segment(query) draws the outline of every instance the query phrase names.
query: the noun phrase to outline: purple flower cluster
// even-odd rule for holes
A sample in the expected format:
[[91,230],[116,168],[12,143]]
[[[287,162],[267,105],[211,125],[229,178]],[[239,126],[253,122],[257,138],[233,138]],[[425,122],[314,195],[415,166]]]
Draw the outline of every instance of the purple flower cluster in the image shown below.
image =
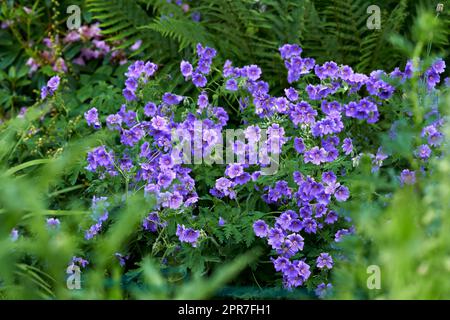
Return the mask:
[[195,69],[190,62],[186,61],[181,61],[180,66],[180,70],[186,81],[191,79],[193,84],[197,87],[202,88],[206,86],[207,82],[206,76],[211,72],[211,66],[213,58],[216,56],[216,50],[212,48],[208,47],[204,47],[200,44],[196,45],[198,60],[197,65]]
[[[425,140],[426,138],[426,142],[416,148],[415,152],[415,156],[419,159],[423,161],[427,161],[432,154],[432,148],[437,148],[442,144],[444,137],[443,133],[439,131],[444,122],[444,119],[439,117],[439,114],[436,109],[435,111],[430,112],[434,115],[438,115],[438,119],[434,121],[429,125],[428,125],[422,129],[421,137]],[[429,113],[427,116],[431,116]]]
[[67,66],[65,61],[62,57],[57,54],[57,48],[59,45],[59,37],[57,34],[53,39],[47,38],[47,37],[43,39],[43,43],[45,46],[45,50],[38,52],[38,57],[31,57],[27,60],[26,64],[29,68],[29,73],[30,75],[37,71],[40,67],[46,65],[50,65],[53,71],[58,72],[68,72]]
[[286,44],[279,48],[279,51],[287,69],[288,69],[288,82],[291,83],[298,81],[301,76],[310,73],[315,66],[315,60],[311,58],[301,58],[302,49],[298,45],[294,44]]
[[154,75],[158,68],[158,66],[151,62],[146,62],[139,60],[129,66],[128,70],[125,74],[127,78],[125,82],[126,87],[123,91],[123,95],[128,101],[132,101],[137,99],[136,94],[135,94],[138,87],[140,81],[147,84],[148,79]]
[[127,62],[125,51],[117,48],[121,43],[115,42],[111,45],[102,40],[101,30],[98,23],[90,25],[83,25],[78,29],[70,31],[61,42],[59,36],[57,35],[51,39],[46,37],[42,40],[45,47],[42,51],[38,51],[37,57],[30,57],[25,64],[29,67],[29,74],[31,75],[43,66],[50,65],[55,72],[67,72],[68,68],[65,59],[60,56],[58,47],[81,43],[82,45],[80,52],[72,61],[75,64],[84,66],[90,60],[109,57],[109,62],[117,62],[122,65]]
[[322,282],[317,286],[315,290],[315,294],[320,298],[324,298],[331,290],[333,286],[332,285],[331,283],[326,284]]
[[83,268],[85,268],[89,263],[90,262],[80,257],[73,256],[73,257],[69,265],[70,266],[73,268],[73,266],[77,266]]
[[[250,167],[249,162],[260,167],[265,167],[270,164],[269,154],[280,154],[283,146],[287,141],[285,134],[284,128],[276,124],[272,124],[267,129],[267,139],[262,141],[261,128],[256,125],[249,126],[244,130],[244,134],[247,140],[247,144],[239,140],[235,142],[233,152],[239,157],[244,157],[245,163],[232,163],[228,165],[225,171],[225,177],[218,178],[214,187],[209,191],[212,195],[219,198],[228,197],[232,199],[236,198],[236,193],[234,189],[237,186],[244,185],[251,181],[256,181],[261,174],[261,170],[257,170],[250,174],[244,170]],[[253,149],[259,142],[260,150]],[[251,154],[249,151],[253,151]]]
[[47,221],[47,225],[48,227],[53,229],[59,227],[60,225],[60,220],[56,218],[48,218]]
[[197,242],[200,236],[200,231],[192,229],[193,228],[187,228],[183,225],[177,225],[177,228],[176,235],[182,243],[183,242],[190,243],[193,247],[197,247]]
[[[109,55],[111,62],[117,62],[121,65],[125,64],[127,60],[125,52],[123,49],[118,49],[120,42],[115,42],[111,44],[106,43],[103,39],[99,25],[99,22],[91,25],[83,25],[78,29],[70,31],[63,40],[64,44],[82,43],[83,45],[80,51],[80,54],[73,59],[73,63],[83,66],[89,61],[91,60],[104,58]],[[136,51],[140,46],[141,42],[137,41],[134,45],[130,47],[130,51]]]
[[[109,130],[120,133],[120,143],[126,148],[119,152],[111,150],[105,146],[96,147],[88,153],[86,169],[99,174],[102,179],[108,176],[129,175],[130,188],[143,189],[146,195],[156,197],[157,202],[151,213],[142,222],[143,229],[152,232],[157,232],[159,226],[164,227],[165,223],[160,220],[162,210],[180,210],[194,205],[198,200],[198,196],[195,190],[195,182],[190,175],[191,170],[178,161],[182,158],[181,149],[178,157],[176,143],[189,138],[193,139],[197,133],[196,126],[202,126],[202,146],[194,145],[193,153],[199,152],[203,156],[208,154],[217,141],[221,130],[228,123],[228,115],[223,108],[211,105],[205,92],[200,93],[198,104],[202,107],[200,116],[189,113],[179,122],[174,121],[174,108],[185,98],[173,93],[167,92],[162,95],[160,103],[150,101],[146,103],[142,111],[129,110],[126,105],[121,106],[119,112],[106,116],[106,126]],[[128,101],[137,99],[139,83],[145,84],[150,76],[157,70],[157,66],[150,62],[137,61],[128,68],[124,94]],[[209,65],[216,53],[213,49],[199,45],[198,50],[201,62],[198,68],[198,72],[206,72],[205,65]],[[229,169],[231,183],[242,184],[250,179],[250,175],[240,170],[237,164]],[[94,108],[85,113],[87,124],[97,129],[101,127],[98,111]],[[195,244],[196,232],[192,229],[182,227],[179,233],[180,240]],[[96,220],[95,224],[86,232],[87,237],[91,238],[101,230],[103,220]],[[230,184],[229,195],[225,181],[223,185],[218,184],[219,189],[228,196],[233,192]],[[172,135],[175,132],[181,141],[172,141]],[[272,135],[278,130],[274,126]],[[138,117],[138,112],[143,112],[143,115]]]
[[[302,285],[308,278],[311,272],[310,267],[304,260],[292,260],[298,252],[302,251],[304,246],[304,239],[300,233],[315,234],[326,225],[334,224],[338,218],[337,213],[329,208],[332,202],[332,195],[337,202],[346,201],[349,197],[349,190],[338,182],[335,174],[331,171],[327,171],[322,174],[322,182],[316,182],[311,176],[305,177],[298,172],[294,172],[294,180],[298,186],[297,190],[291,189],[286,181],[278,181],[273,188],[268,187],[268,192],[263,198],[270,203],[282,203],[294,205],[298,211],[290,210],[285,211],[276,218],[274,227],[270,228],[262,219],[254,222],[253,229],[257,237],[266,238],[268,243],[278,254],[278,258],[273,260],[275,271],[282,271],[285,287],[296,287]],[[331,269],[334,262],[328,253],[321,253],[317,259],[317,267]]]
[[167,224],[163,222],[162,222],[157,211],[149,213],[149,214],[144,220],[142,224],[143,229],[147,231],[153,232],[157,232],[158,228],[159,227],[163,227]]
[[48,96],[53,96],[54,92],[55,93],[59,86],[60,82],[60,77],[58,76],[52,76],[47,83],[47,85],[42,87],[41,90],[41,98],[44,99]]
[[108,152],[105,146],[101,146],[94,149],[88,153],[87,158],[88,164],[86,168],[87,170],[92,172],[96,172],[101,169],[105,171],[101,172],[107,172],[111,176],[115,176],[118,174],[115,168],[114,156],[112,151]]
[[[384,100],[389,99],[394,91],[389,79],[410,77],[412,65],[407,64],[404,72],[397,70],[388,75],[382,71],[374,71],[369,76],[355,72],[348,66],[340,66],[331,61],[318,66],[313,59],[300,57],[302,50],[299,46],[286,44],[279,49],[288,71],[288,82],[293,83],[312,70],[321,83],[308,85],[303,93],[294,86],[284,89],[284,96],[272,96],[269,92],[269,84],[262,80],[262,69],[256,65],[234,67],[228,59],[222,69],[225,91],[237,91],[240,109],[254,112],[257,117],[245,119],[244,140],[232,143],[233,153],[241,159],[227,164],[222,177],[217,178],[209,193],[225,203],[229,199],[240,201],[238,194],[244,185],[251,184],[269,206],[280,210],[272,228],[263,220],[254,221],[253,229],[256,236],[265,239],[276,255],[272,260],[276,271],[282,272],[284,286],[290,288],[303,285],[314,272],[327,272],[335,265],[330,253],[323,252],[313,257],[302,253],[306,241],[313,241],[324,234],[334,234],[334,242],[340,242],[344,236],[354,233],[354,227],[348,227],[347,221],[336,212],[339,206],[350,198],[350,190],[338,181],[337,173],[342,160],[357,153],[350,133],[344,130],[348,123],[367,126],[378,121]],[[114,148],[100,146],[89,152],[87,170],[98,173],[100,177],[125,175],[129,184],[127,190],[144,190],[145,195],[156,197],[156,204],[142,223],[142,229],[154,233],[161,231],[169,222],[167,212],[187,212],[199,199],[190,169],[182,164],[183,152],[177,149],[179,143],[188,143],[194,155],[202,157],[210,156],[222,142],[221,130],[227,125],[229,118],[224,108],[212,104],[205,89],[194,100],[171,92],[160,93],[149,101],[143,101],[140,90],[158,68],[151,62],[138,61],[129,66],[123,94],[129,104],[121,106],[119,112],[106,116],[106,127],[120,136],[120,147]],[[287,180],[285,171],[268,186],[259,178],[270,163],[270,155],[280,155],[285,144],[292,148],[300,169],[315,173],[307,176],[297,171]],[[183,59],[180,64],[180,70],[186,81],[191,80],[196,87],[205,88],[216,50],[197,44],[198,61],[194,64]],[[176,235],[180,241],[196,247],[203,232],[193,216],[192,225],[187,227],[177,219]],[[438,146],[443,138],[437,129],[441,122],[436,122],[424,129],[423,136],[427,141],[416,153],[420,159],[427,159],[431,152],[430,146]],[[98,110],[93,108],[85,113],[87,124],[95,129],[101,128]],[[376,154],[370,155],[374,172],[379,169],[388,156],[380,147]],[[402,183],[411,184],[415,179],[415,173],[405,169],[401,176]],[[98,215],[90,233],[94,235],[103,227]],[[336,101],[332,96],[337,92],[349,94],[344,103]],[[320,297],[332,285],[323,283],[315,290]],[[364,85],[370,96],[353,98]],[[180,104],[193,108],[181,114],[175,111]],[[257,159],[249,159],[255,146],[259,147]],[[220,216],[218,226],[224,226],[225,220]],[[141,109],[127,109],[142,104]],[[441,70],[438,62],[435,70]],[[355,163],[361,154],[353,158]]]
[[85,240],[89,240],[95,237],[101,230],[104,222],[108,219],[109,215],[107,209],[109,205],[106,197],[100,197],[98,198],[94,196],[92,202],[91,208],[93,212],[92,217],[95,222],[85,233]]
[[424,78],[426,81],[428,89],[433,89],[440,81],[440,74],[442,74],[445,70],[446,64],[444,63],[446,62],[441,59],[437,59],[432,65],[431,67],[426,70],[424,74]]
[[357,102],[353,102],[353,101],[344,106],[345,112],[346,117],[354,118],[360,120],[365,120],[369,123],[376,123],[379,118],[379,114],[377,104],[368,98],[363,98]]
[[[432,155],[434,150],[435,154],[439,152],[439,148],[442,144],[444,140],[444,134],[440,130],[444,123],[444,118],[441,117],[437,108],[433,108],[430,112],[425,115],[426,120],[428,120],[428,124],[423,127],[419,140],[422,144],[416,147],[414,151],[414,156],[418,159],[423,163],[425,163],[429,160]],[[408,169],[403,169],[400,175],[400,181],[401,185],[411,185],[416,183],[416,172]],[[392,133],[394,137],[396,136],[395,129],[395,122],[392,129],[394,129]]]
[[88,125],[93,127],[95,129],[100,129],[101,127],[101,123],[99,122],[98,115],[98,111],[95,107],[93,108],[92,108],[86,112],[85,112],[84,116]]
[[125,256],[118,252],[117,251],[114,255],[118,260],[121,267],[124,267],[126,263],[126,262],[129,258],[129,256]]
[[407,170],[409,169],[404,169],[401,173],[400,179],[402,184],[410,185],[415,184],[416,180],[416,175],[415,171]]

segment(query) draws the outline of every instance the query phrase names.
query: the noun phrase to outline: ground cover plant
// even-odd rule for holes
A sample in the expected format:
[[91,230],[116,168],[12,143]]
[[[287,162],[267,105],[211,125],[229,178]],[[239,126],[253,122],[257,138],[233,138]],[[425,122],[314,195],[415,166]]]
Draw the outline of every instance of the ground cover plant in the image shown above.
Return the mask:
[[[379,31],[366,29],[366,2],[288,1],[112,1],[107,7],[103,1],[90,0],[77,3],[83,21],[78,28],[68,29],[62,12],[73,3],[5,1],[2,5],[1,79],[0,176],[0,297],[5,298],[81,299],[256,298],[448,298],[450,284],[437,275],[450,273],[448,250],[448,130],[449,82],[447,64],[449,9],[414,6],[407,1],[385,2]],[[332,8],[347,8],[356,19],[350,20]],[[226,32],[225,25],[241,32]]]

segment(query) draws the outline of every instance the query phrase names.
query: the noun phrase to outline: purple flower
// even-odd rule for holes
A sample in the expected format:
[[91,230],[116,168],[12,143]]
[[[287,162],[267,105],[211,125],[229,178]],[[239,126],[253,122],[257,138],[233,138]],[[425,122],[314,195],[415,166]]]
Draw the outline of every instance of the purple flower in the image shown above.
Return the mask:
[[332,284],[330,283],[326,284],[322,282],[322,283],[317,286],[315,290],[315,294],[320,298],[324,298],[327,294],[332,288]]
[[301,221],[298,219],[292,219],[289,221],[289,225],[287,227],[288,230],[294,232],[298,232],[302,230],[303,229],[303,225]]
[[326,162],[326,158],[327,154],[326,150],[322,148],[320,148],[316,146],[311,149],[310,150],[305,152],[304,157],[304,162],[307,163],[311,162],[312,163],[316,165],[320,165],[322,162]]
[[58,76],[52,76],[47,83],[48,90],[53,94],[58,88],[60,83],[60,77]]
[[329,185],[332,184],[336,183],[336,179],[337,179],[335,174],[331,171],[327,171],[327,172],[322,173],[322,182],[323,182]]
[[98,167],[104,167],[108,169],[109,169],[113,168],[114,164],[114,158],[112,153],[108,153],[105,148],[104,146],[100,146],[89,152],[87,158],[88,162],[88,166],[85,168],[88,170],[94,172],[96,171]]
[[287,212],[283,212],[276,220],[276,225],[277,227],[281,227],[283,229],[287,229],[292,219],[291,214],[290,216]]
[[268,197],[268,199],[272,202],[276,202],[284,196],[290,199],[292,191],[288,186],[288,182],[282,180],[277,182],[276,183],[274,188],[269,188]]
[[85,239],[88,240],[92,239],[96,235],[100,232],[102,227],[102,223],[100,222],[98,222],[91,226],[85,233]]
[[241,164],[235,163],[233,164],[229,164],[226,169],[225,172],[226,175],[228,175],[228,177],[233,178],[237,177],[243,174],[244,172],[243,167]]
[[349,138],[345,138],[343,141],[342,149],[346,155],[348,155],[353,151],[353,147],[352,140]]
[[254,222],[253,227],[254,232],[256,236],[262,238],[267,237],[269,229],[267,224],[262,220],[258,220]]
[[303,226],[303,230],[307,233],[316,233],[317,231],[317,227],[318,227],[317,223],[314,219],[310,218],[305,218],[302,224]]
[[431,89],[435,87],[440,81],[440,77],[438,73],[433,69],[430,69],[425,72],[425,77],[427,84],[428,88]]
[[157,130],[161,130],[162,131],[167,130],[168,126],[168,123],[166,119],[162,117],[158,116],[154,116],[156,117],[152,118],[151,123],[152,127]]
[[297,57],[301,55],[302,49],[296,44],[284,44],[283,46],[279,48],[279,51],[281,55],[282,59],[289,59],[292,57]]
[[126,263],[126,260],[128,260],[129,256],[124,256],[120,253],[116,252],[114,255],[119,261],[120,266],[124,267]]
[[293,263],[295,264],[298,270],[299,275],[303,278],[303,281],[306,281],[309,277],[311,273],[310,270],[310,266],[303,261],[294,261]]
[[300,251],[302,251],[304,247],[304,238],[297,234],[294,233],[287,236],[287,238],[291,244],[291,249],[295,251],[295,252]]
[[196,47],[198,56],[203,59],[209,60],[213,59],[216,55],[217,53],[215,49],[208,47],[203,47],[199,42]]
[[154,117],[156,115],[157,109],[157,108],[156,104],[152,102],[148,102],[144,107],[144,114],[148,117]]
[[162,155],[159,160],[160,168],[163,170],[169,169],[173,167],[174,166],[174,162],[172,156],[169,154],[164,154],[166,155]]
[[122,131],[121,140],[120,140],[122,144],[132,147],[136,144],[144,137],[145,133],[140,127],[133,127],[132,129],[128,130],[124,130]]
[[227,90],[232,91],[237,91],[238,89],[238,84],[236,80],[237,79],[231,78],[226,81],[226,85],[225,86]]
[[132,78],[128,78],[125,82],[126,89],[134,93],[136,90],[138,86],[138,83],[136,79]]
[[203,88],[207,84],[207,80],[205,76],[200,73],[193,73],[192,77],[192,81],[195,86],[198,87]]
[[337,231],[335,235],[335,242],[339,242],[341,241],[343,236],[348,235],[352,233],[350,230],[346,229],[341,229]]
[[336,78],[339,69],[336,63],[332,61],[328,62],[326,62],[323,66],[323,73],[328,77],[332,78]]
[[432,64],[432,68],[436,73],[440,73],[439,74],[444,72],[446,67],[445,61],[443,59],[439,58]]
[[283,230],[278,228],[273,228],[268,230],[268,244],[272,246],[273,249],[280,249],[284,240],[284,237]]
[[154,75],[154,73],[158,70],[158,66],[155,64],[149,61],[145,63],[143,67],[143,71],[146,77],[150,77]]
[[340,186],[336,191],[334,195],[337,201],[342,202],[346,201],[349,198],[350,194],[348,188],[344,186]]
[[230,60],[226,60],[224,64],[223,71],[223,76],[227,78],[230,77],[231,77],[236,75],[233,67],[232,66],[232,62]]
[[174,172],[170,170],[166,170],[158,174],[158,185],[164,187],[164,188],[168,188],[176,176]]
[[324,222],[328,224],[332,224],[334,223],[338,220],[338,216],[336,212],[334,211],[330,211],[325,218]]
[[124,97],[125,97],[126,100],[131,101],[136,100],[137,98],[134,92],[128,89],[124,89],[122,92]]
[[60,82],[60,77],[58,76],[52,76],[47,83],[47,85],[42,87],[41,90],[41,99],[45,99],[48,96],[52,96],[57,89],[58,89]]
[[285,94],[288,99],[293,102],[297,101],[299,97],[298,94],[298,93],[294,88],[290,87],[291,88],[284,89]]
[[420,146],[419,146],[415,153],[417,157],[421,159],[422,160],[426,160],[430,157],[431,153],[431,150],[428,145],[424,144]]
[[98,116],[98,112],[96,108],[94,108],[96,107],[92,108],[86,112],[84,114],[86,120],[88,125],[93,127],[95,129],[99,129],[101,128],[101,124],[99,121]]
[[41,89],[41,99],[45,99],[49,94],[49,91],[47,86],[43,86]]
[[107,116],[106,121],[107,127],[111,130],[119,130],[121,127],[122,121],[122,117],[118,114],[112,114]]
[[156,232],[158,227],[160,224],[160,220],[159,216],[157,212],[151,212],[144,220],[142,224],[143,229],[152,232]]
[[51,228],[55,228],[59,226],[60,224],[60,223],[59,219],[55,218],[48,218],[47,221],[47,226]]
[[247,76],[250,80],[255,81],[259,79],[262,73],[260,68],[256,65],[251,65],[247,67],[246,66],[246,70]]
[[169,105],[178,105],[183,99],[183,97],[178,95],[176,95],[168,92],[164,94],[162,98],[163,102]]
[[219,217],[218,223],[219,224],[217,225],[221,227],[225,225],[226,221],[221,217]]
[[142,41],[141,39],[138,39],[130,48],[131,51],[136,51],[141,47]]
[[18,240],[19,236],[19,231],[15,228],[14,227],[11,231],[10,235],[11,241],[12,241],[14,242]]
[[81,267],[84,268],[90,263],[88,261],[80,257],[73,256],[71,263],[72,265],[77,264]]
[[192,76],[193,69],[192,65],[188,62],[183,60],[180,64],[180,69],[183,76],[187,79],[191,76]]
[[207,107],[209,103],[208,97],[207,93],[203,91],[198,97],[197,104],[201,110]]
[[401,184],[408,184],[410,185],[415,184],[416,180],[416,176],[415,171],[411,171],[407,169],[406,169],[401,172],[400,180],[401,179]]
[[317,267],[321,269],[326,268],[331,269],[333,266],[333,261],[331,256],[327,253],[321,253],[317,259]]
[[206,59],[201,59],[198,61],[198,65],[195,71],[206,75],[210,73],[211,67],[211,61]]
[[294,140],[294,147],[297,152],[301,154],[305,151],[305,146],[302,138],[295,137]]
[[183,202],[183,198],[176,190],[169,198],[169,208],[174,209],[178,209],[181,205]]
[[135,112],[131,110],[127,111],[126,109],[126,105],[122,105],[118,113],[122,119],[123,122],[129,127],[131,127],[135,125],[136,123],[136,114]]
[[200,232],[191,228],[185,228],[184,224],[183,226],[178,224],[176,234],[181,242],[183,242],[190,243],[193,247],[197,247],[197,242],[200,235]]
[[198,22],[201,20],[201,13],[197,11],[195,12],[193,12],[191,16],[193,21]]
[[282,271],[286,269],[290,263],[290,262],[287,258],[283,257],[279,257],[276,259],[272,259],[273,264],[276,271]]

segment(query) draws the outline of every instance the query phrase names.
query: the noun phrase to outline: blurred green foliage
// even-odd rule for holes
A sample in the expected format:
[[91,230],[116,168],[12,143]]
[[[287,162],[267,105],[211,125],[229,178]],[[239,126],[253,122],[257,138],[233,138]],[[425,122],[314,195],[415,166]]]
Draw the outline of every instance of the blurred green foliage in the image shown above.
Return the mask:
[[[406,163],[421,173],[417,183],[399,188],[394,176],[390,173],[374,177],[367,166],[356,174],[352,182],[353,190],[360,197],[351,202],[349,209],[356,226],[358,236],[349,238],[342,244],[346,257],[335,274],[335,298],[346,299],[450,299],[450,235],[448,231],[450,226],[450,151],[448,142],[450,137],[450,127],[448,120],[444,126],[445,142],[441,156],[433,160],[428,169],[421,168],[411,154],[411,141],[420,136],[425,113],[437,107],[444,116],[449,117],[450,92],[447,86],[438,96],[430,95],[425,91],[417,76],[402,102],[406,110],[411,112],[414,124],[401,127],[395,140],[386,135],[384,140],[389,150],[394,152],[395,163]],[[399,36],[392,36],[393,43],[412,58],[429,57],[428,45],[435,39],[441,37],[442,24],[431,13],[422,12],[413,26],[415,43],[410,42]],[[377,266],[380,272],[380,289],[368,288],[374,272],[367,268]]]

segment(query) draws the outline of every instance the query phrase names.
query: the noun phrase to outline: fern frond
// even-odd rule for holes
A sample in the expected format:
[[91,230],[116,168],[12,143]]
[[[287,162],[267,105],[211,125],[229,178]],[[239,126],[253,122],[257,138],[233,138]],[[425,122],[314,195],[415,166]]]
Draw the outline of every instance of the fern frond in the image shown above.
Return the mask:
[[187,19],[177,19],[166,17],[161,17],[163,18],[156,19],[151,23],[140,27],[139,30],[149,29],[155,31],[159,33],[163,36],[169,38],[177,40],[179,43],[179,49],[180,51],[184,49],[189,46],[194,46],[198,43],[208,44],[208,35],[206,31],[201,24],[195,22]]
[[358,70],[367,71],[378,65],[384,65],[388,64],[387,67],[391,68],[398,64],[400,57],[394,52],[392,47],[389,44],[387,40],[388,36],[393,32],[397,32],[401,29],[408,14],[407,11],[407,0],[401,0],[388,16],[385,12],[385,19],[382,17],[380,30],[368,30],[365,35],[364,39],[361,44],[361,53],[357,67]]

